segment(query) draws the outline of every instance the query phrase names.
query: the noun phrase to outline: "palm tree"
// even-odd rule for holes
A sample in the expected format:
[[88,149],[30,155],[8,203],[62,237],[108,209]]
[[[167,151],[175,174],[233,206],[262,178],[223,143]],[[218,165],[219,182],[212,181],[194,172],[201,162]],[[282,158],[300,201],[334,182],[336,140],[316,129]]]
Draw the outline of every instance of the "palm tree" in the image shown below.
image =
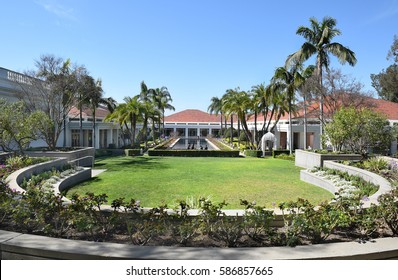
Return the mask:
[[142,119],[141,118],[143,113],[143,106],[139,99],[140,95],[137,95],[132,98],[128,97],[125,97],[124,100],[126,103],[124,110],[123,118],[125,123],[130,123],[130,133],[129,131],[130,138],[130,142],[132,147],[135,147],[136,131],[137,122]]
[[[162,122],[162,129],[161,134],[165,135],[164,134],[164,130],[165,126],[164,122],[165,114],[165,110],[171,110],[175,111],[175,107],[171,105],[172,100],[171,95],[166,87],[163,86],[163,87],[155,89],[154,102],[156,103],[157,107],[161,112],[161,114],[160,118]],[[160,124],[159,122],[159,126],[160,128]]]
[[[154,111],[155,106],[154,97],[156,95],[155,90],[148,88],[144,81],[142,81],[140,85],[140,91],[139,98],[143,105],[142,110],[143,118],[142,116],[143,122],[143,126],[142,130],[143,138],[145,145],[145,149],[147,148],[148,122],[150,118],[151,120],[151,115]],[[152,120],[153,122],[153,117]]]
[[[232,117],[235,113],[237,115],[238,123],[238,142],[240,145],[240,128],[242,127],[247,139],[249,139],[250,143],[250,147],[253,148],[253,139],[250,131],[247,125],[247,114],[251,107],[252,102],[248,93],[239,89],[238,87],[234,89],[228,89],[223,97],[223,104],[222,108],[227,114],[231,116],[231,134],[232,136],[233,125],[233,121]],[[231,135],[231,144],[233,138]]]
[[88,106],[88,92],[90,91],[91,83],[90,85],[91,80],[89,79],[89,75],[87,71],[84,67],[81,67],[78,71],[77,75],[78,85],[76,97],[77,98],[76,102],[79,110],[79,144],[81,147],[84,146],[83,135],[83,119],[82,115],[84,106]]
[[306,78],[313,72],[314,67],[312,66],[307,67],[303,72],[299,72],[302,70],[302,64],[299,62],[297,62],[289,69],[285,67],[278,67],[275,71],[275,73],[272,79],[273,85],[277,88],[281,88],[285,92],[286,100],[288,104],[289,122],[289,138],[290,136],[289,146],[290,154],[292,154],[293,150],[292,114],[293,108],[293,103],[295,100],[295,94],[297,89],[301,87],[304,83]]
[[[353,51],[337,42],[331,42],[336,36],[341,35],[341,31],[336,28],[337,21],[333,18],[329,17],[324,17],[320,23],[316,18],[311,17],[310,20],[310,27],[301,26],[297,29],[296,34],[303,36],[306,40],[299,50],[289,56],[287,60],[287,65],[299,61],[303,62],[309,59],[311,56],[316,55],[316,73],[318,77],[318,82],[321,92],[323,88],[322,73],[323,68],[328,69],[330,63],[329,54],[331,54],[338,58],[339,62],[343,64],[347,63],[352,66],[356,64],[357,60]],[[320,133],[322,136],[324,123],[323,114],[323,93],[319,92],[320,102],[320,121],[321,119]]]
[[95,80],[91,77],[89,75],[89,80],[90,90],[88,93],[87,97],[89,102],[89,105],[92,111],[93,115],[93,141],[92,146],[95,147],[96,141],[96,111],[99,106],[102,102],[102,97],[103,93],[102,86],[102,81],[99,79]]
[[212,97],[211,99],[211,103],[208,108],[208,112],[211,114],[220,114],[221,133],[220,135],[222,134],[223,128],[223,120],[222,105],[222,101],[220,98],[216,97]]
[[128,126],[127,111],[126,113],[127,109],[126,103],[121,103],[116,106],[116,108],[105,117],[104,121],[115,121],[119,124],[121,131],[121,137],[123,142],[123,146],[127,146],[125,144],[125,139],[124,135],[123,130],[124,129],[130,133],[130,131]]
[[263,127],[265,127],[265,122],[268,111],[265,113],[264,111],[268,109],[269,108],[268,104],[269,104],[267,96],[266,87],[263,83],[259,85],[253,86],[251,91],[252,97],[252,109],[254,116],[254,141],[257,148],[258,150],[259,146],[259,141],[260,141],[257,127],[257,123],[258,115],[263,111],[264,113],[264,122]]
[[309,76],[311,77],[306,77],[306,80],[304,84],[300,87],[299,91],[302,98],[303,109],[304,113],[303,117],[304,119],[304,130],[303,128],[304,136],[304,149],[307,149],[308,145],[307,140],[307,107],[308,99],[312,99],[313,93],[317,88],[317,84],[316,77],[313,72],[313,74]]

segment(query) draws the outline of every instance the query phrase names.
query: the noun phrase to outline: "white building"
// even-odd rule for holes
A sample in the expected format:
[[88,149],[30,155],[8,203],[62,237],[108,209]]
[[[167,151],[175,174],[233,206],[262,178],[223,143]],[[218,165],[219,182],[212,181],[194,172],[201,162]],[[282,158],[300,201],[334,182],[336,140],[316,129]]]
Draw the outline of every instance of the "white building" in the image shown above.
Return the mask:
[[[99,148],[108,148],[109,146],[120,147],[122,142],[120,138],[120,126],[111,122],[102,122],[108,113],[109,113],[105,107],[100,107],[96,110],[95,139],[95,143],[93,143],[94,140],[93,115],[90,109],[84,109],[82,116],[83,122],[83,146]],[[28,85],[30,78],[23,74],[0,67],[0,97],[13,102],[18,100],[18,95],[26,94],[21,85]],[[63,130],[57,142],[57,147],[71,147],[80,145],[80,117],[79,110],[73,106],[68,115],[66,126]],[[46,145],[44,141],[35,141],[31,143],[31,147],[41,147]]]
[[[293,149],[302,149],[310,147],[314,149],[320,149],[320,123],[318,117],[310,114],[307,120],[307,135],[304,135],[304,124],[303,112],[301,111],[292,119],[292,139],[290,139],[289,123],[287,114],[281,117],[273,132],[275,135],[274,149],[289,149],[289,144],[291,140]],[[217,115],[212,115],[199,110],[189,109],[165,117],[165,136],[173,134],[185,137],[205,137],[209,135],[216,136],[220,134],[221,126],[221,118]],[[105,107],[99,107],[96,112],[96,121],[95,130],[93,127],[93,115],[90,109],[85,109],[82,114],[83,124],[83,146],[93,146],[96,148],[120,147],[124,144],[121,138],[121,131],[119,125],[115,123],[103,121],[106,116],[109,112]],[[29,83],[29,77],[19,73],[0,67],[0,97],[12,101],[18,100],[18,94],[24,93],[21,89],[21,84]],[[65,129],[61,134],[58,140],[58,146],[64,146],[71,147],[80,145],[80,127],[79,110],[74,107],[69,111]],[[371,99],[373,109],[386,115],[389,120],[391,125],[398,124],[398,103],[377,99]],[[395,154],[397,151],[397,143],[395,140],[391,146],[391,153]],[[254,120],[252,116],[248,121],[248,127],[254,129]],[[262,117],[258,115],[257,125],[259,131],[262,126]],[[30,146],[43,146],[46,144],[41,141],[36,141]],[[238,125],[234,117],[235,121],[233,125],[236,130]],[[304,147],[304,137],[306,137],[306,143],[307,147]],[[94,129],[96,137],[94,142]]]

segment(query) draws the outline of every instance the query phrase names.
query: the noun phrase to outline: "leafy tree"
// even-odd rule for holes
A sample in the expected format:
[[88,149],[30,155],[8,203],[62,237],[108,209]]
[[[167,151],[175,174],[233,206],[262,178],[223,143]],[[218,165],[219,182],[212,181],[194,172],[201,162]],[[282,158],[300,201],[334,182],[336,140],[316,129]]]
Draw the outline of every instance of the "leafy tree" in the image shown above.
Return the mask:
[[[322,69],[329,69],[330,61],[329,55],[331,54],[338,58],[339,62],[343,64],[347,63],[352,66],[356,64],[357,60],[353,51],[339,43],[331,41],[337,36],[341,35],[341,31],[336,28],[337,21],[333,18],[329,17],[324,17],[320,23],[316,18],[311,17],[310,20],[310,27],[300,26],[295,33],[304,37],[306,41],[299,50],[289,56],[287,60],[287,64],[292,63],[294,64],[298,61],[305,61],[315,54],[316,58],[316,72],[318,79],[319,89],[323,88],[323,82]],[[319,92],[320,104],[321,136],[322,134],[322,126],[324,122],[323,111],[323,93]]]
[[398,102],[398,38],[395,34],[393,43],[388,53],[387,60],[393,59],[393,64],[388,67],[384,71],[384,69],[378,74],[371,74],[372,86],[374,87],[378,94],[382,99],[387,100],[394,102]]
[[364,156],[368,153],[369,148],[388,149],[392,139],[391,128],[387,119],[382,115],[367,108],[358,108],[351,107],[347,108],[343,108],[336,112],[331,122],[325,125],[325,140],[329,141],[332,146],[334,151],[340,151],[344,148],[350,148],[353,152],[361,154]]
[[23,154],[23,150],[27,148],[31,141],[36,140],[40,138],[40,126],[48,121],[47,116],[42,111],[38,111],[31,113],[28,112],[23,102],[19,101],[18,102],[8,103],[5,99],[0,99],[0,147],[5,151],[12,151],[16,150]]
[[40,132],[50,149],[55,149],[59,137],[61,133],[65,128],[66,120],[68,114],[75,100],[75,94],[78,89],[78,85],[76,76],[78,67],[72,65],[69,59],[65,60],[51,55],[44,55],[35,63],[36,71],[29,71],[25,74],[30,77],[29,82],[19,83],[23,93],[18,97],[25,102],[26,106],[31,112],[42,111],[46,114],[47,118],[51,123],[45,123],[39,128],[48,130]]

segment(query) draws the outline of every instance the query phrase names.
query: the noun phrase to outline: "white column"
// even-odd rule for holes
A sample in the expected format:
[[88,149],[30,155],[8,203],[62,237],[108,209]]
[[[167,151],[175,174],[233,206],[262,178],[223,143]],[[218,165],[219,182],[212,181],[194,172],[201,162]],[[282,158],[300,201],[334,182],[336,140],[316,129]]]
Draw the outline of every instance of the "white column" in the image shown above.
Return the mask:
[[119,128],[116,128],[116,140],[115,145],[116,143],[116,148],[117,148],[121,147],[118,145],[120,145],[119,140]]
[[188,128],[185,128],[185,137],[188,137],[189,136],[188,132]]
[[110,128],[109,131],[109,136],[108,139],[109,137],[108,143],[108,147],[109,145],[110,144],[114,144],[113,137],[113,128]]
[[96,125],[95,130],[95,140],[94,147],[97,149],[99,149],[100,145],[99,146],[100,140],[100,135],[98,125]]

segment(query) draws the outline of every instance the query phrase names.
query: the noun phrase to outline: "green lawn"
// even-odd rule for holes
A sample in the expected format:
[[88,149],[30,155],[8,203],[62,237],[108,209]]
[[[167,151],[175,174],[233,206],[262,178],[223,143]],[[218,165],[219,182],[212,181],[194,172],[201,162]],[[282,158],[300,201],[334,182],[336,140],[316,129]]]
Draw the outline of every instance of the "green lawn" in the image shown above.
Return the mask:
[[226,201],[229,209],[240,208],[240,199],[245,199],[249,201],[256,201],[257,205],[263,205],[271,208],[281,202],[292,200],[300,197],[309,199],[313,204],[332,199],[332,194],[322,189],[300,181],[299,176],[299,168],[294,166],[294,162],[280,159],[238,158],[200,158],[178,157],[148,157],[113,157],[96,160],[95,168],[108,170],[98,176],[71,189],[66,196],[70,197],[75,192],[83,195],[87,192],[93,192],[97,194],[106,193],[109,197],[109,204],[114,199],[122,197],[128,199],[133,198],[141,201],[141,205],[145,207],[155,207],[165,203],[171,208],[175,207],[180,200],[189,200],[201,197],[208,197],[214,202]]

